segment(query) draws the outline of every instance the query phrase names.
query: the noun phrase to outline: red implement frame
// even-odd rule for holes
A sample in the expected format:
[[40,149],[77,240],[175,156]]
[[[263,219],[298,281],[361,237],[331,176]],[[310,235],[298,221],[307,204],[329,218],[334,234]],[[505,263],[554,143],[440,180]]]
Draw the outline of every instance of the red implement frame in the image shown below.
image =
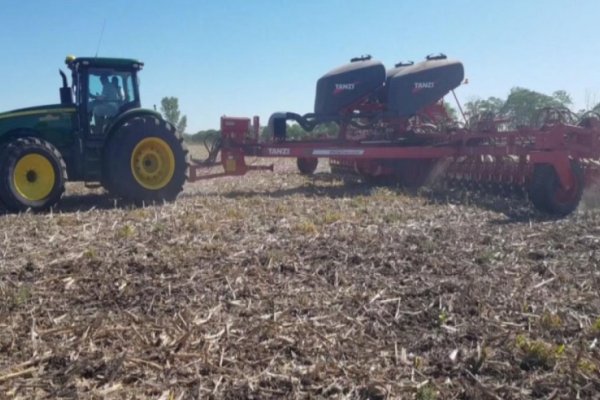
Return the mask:
[[[251,170],[272,170],[272,166],[252,166],[246,164],[245,157],[329,158],[355,160],[357,164],[367,167],[370,161],[414,159],[440,160],[444,159],[461,160],[446,171],[451,175],[472,174],[468,179],[526,184],[535,165],[548,164],[553,166],[563,188],[569,190],[573,185],[573,177],[569,160],[600,160],[600,130],[598,126],[583,127],[558,123],[541,129],[525,128],[513,131],[499,132],[473,132],[463,129],[457,129],[445,134],[437,134],[435,142],[429,145],[408,146],[392,142],[375,142],[338,139],[290,141],[259,143],[259,117],[254,117],[252,124],[249,118],[221,117],[222,142],[221,151],[221,162],[224,172],[203,175],[199,171],[207,166],[196,164],[190,165],[190,181],[226,176],[243,175]],[[590,180],[597,168],[592,168],[586,175],[586,181]],[[510,164],[502,160],[509,157],[514,159]]]
[[[442,176],[449,181],[470,185],[474,183],[482,187],[524,190],[537,210],[555,215],[567,215],[576,209],[581,199],[584,187],[600,181],[600,116],[596,115],[574,124],[551,120],[538,129],[524,128],[508,131],[500,131],[493,124],[474,129],[454,128],[437,129],[435,125],[419,122],[419,118],[431,118],[423,112],[416,117],[417,123],[406,120],[390,120],[383,122],[392,132],[391,139],[382,140],[350,138],[351,124],[341,124],[338,136],[334,139],[288,140],[274,137],[262,143],[259,139],[259,119],[222,117],[220,150],[223,172],[202,174],[201,170],[214,164],[196,161],[189,166],[191,181],[227,176],[241,176],[252,170],[273,170],[273,165],[248,165],[245,157],[278,157],[297,158],[300,173],[313,173],[319,158],[329,158],[333,170],[350,171],[375,182],[382,178],[396,177],[405,186],[420,186],[433,177]],[[432,125],[436,131],[428,130]]]

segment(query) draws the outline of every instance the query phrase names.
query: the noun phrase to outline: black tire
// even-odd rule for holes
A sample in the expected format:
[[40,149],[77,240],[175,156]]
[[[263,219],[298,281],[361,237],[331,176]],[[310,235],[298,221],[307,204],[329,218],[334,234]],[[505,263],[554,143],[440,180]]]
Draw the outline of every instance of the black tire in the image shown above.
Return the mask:
[[318,158],[310,157],[301,157],[297,158],[297,166],[300,173],[304,175],[312,175],[315,171],[318,165]]
[[569,192],[565,192],[561,187],[559,179],[554,168],[551,164],[539,164],[534,166],[532,177],[528,190],[528,195],[535,208],[545,213],[558,216],[564,216],[573,212],[578,206],[582,196],[584,187],[584,173],[580,164],[577,161],[571,160],[571,167],[575,180],[575,185]]
[[64,192],[67,179],[65,162],[57,148],[47,141],[33,137],[23,137],[14,140],[6,145],[0,153],[0,201],[9,211],[16,212],[25,211],[29,209],[33,211],[41,211],[48,210],[60,200]]
[[[7,207],[6,206],[3,202],[1,198],[0,199],[0,214],[2,214],[4,212],[8,211]],[[5,144],[0,144],[0,157],[2,157],[4,153],[4,150],[6,146]],[[0,163],[1,161],[3,159],[0,159]]]
[[[138,204],[147,204],[166,201],[173,201],[182,190],[187,177],[188,157],[188,152],[181,135],[177,133],[172,124],[153,116],[140,116],[128,121],[112,134],[107,144],[103,158],[103,185],[110,193]],[[165,169],[160,169],[165,160],[168,164]]]

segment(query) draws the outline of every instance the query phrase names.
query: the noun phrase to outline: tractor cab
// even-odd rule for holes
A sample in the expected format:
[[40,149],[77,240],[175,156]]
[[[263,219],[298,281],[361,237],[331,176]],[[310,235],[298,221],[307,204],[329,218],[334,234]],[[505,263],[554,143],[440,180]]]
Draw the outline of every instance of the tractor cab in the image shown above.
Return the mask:
[[78,58],[70,56],[64,61],[72,72],[72,91],[68,87],[65,76],[61,73],[63,77],[63,86],[60,91],[62,104],[70,104],[74,102],[77,107],[79,115],[79,127],[81,132],[87,132],[91,135],[104,135],[106,129],[115,118],[130,109],[141,108],[138,84],[137,72],[142,69],[144,63],[131,59],[105,58],[90,57]]

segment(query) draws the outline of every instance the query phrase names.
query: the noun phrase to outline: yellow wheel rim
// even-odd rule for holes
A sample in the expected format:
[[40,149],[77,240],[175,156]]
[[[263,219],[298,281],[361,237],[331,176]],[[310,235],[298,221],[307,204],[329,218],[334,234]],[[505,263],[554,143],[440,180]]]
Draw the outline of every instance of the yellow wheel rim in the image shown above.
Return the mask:
[[17,192],[25,199],[31,201],[39,201],[45,199],[52,191],[56,183],[56,178],[54,169],[50,161],[42,155],[38,154],[28,154],[19,159],[15,167],[13,175],[13,182]]
[[158,190],[166,186],[171,180],[174,174],[175,168],[175,158],[172,150],[168,144],[164,140],[154,137],[150,137],[139,142],[134,149],[131,156],[131,171],[136,181],[143,187],[150,190]]

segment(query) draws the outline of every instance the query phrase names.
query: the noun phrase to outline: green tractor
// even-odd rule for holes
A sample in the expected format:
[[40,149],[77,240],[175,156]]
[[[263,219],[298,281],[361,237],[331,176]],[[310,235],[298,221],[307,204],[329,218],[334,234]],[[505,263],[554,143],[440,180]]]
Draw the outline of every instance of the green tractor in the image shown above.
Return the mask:
[[174,200],[182,190],[187,174],[187,151],[180,133],[156,111],[141,108],[138,75],[144,63],[130,59],[104,58],[77,58],[70,56],[64,61],[71,71],[72,83],[69,87],[67,76],[61,70],[60,104],[34,107],[0,113],[0,204],[9,210],[17,212],[29,209],[36,211],[49,209],[59,201],[64,191],[66,181],[81,181],[89,185],[101,185],[113,195],[139,204]]

